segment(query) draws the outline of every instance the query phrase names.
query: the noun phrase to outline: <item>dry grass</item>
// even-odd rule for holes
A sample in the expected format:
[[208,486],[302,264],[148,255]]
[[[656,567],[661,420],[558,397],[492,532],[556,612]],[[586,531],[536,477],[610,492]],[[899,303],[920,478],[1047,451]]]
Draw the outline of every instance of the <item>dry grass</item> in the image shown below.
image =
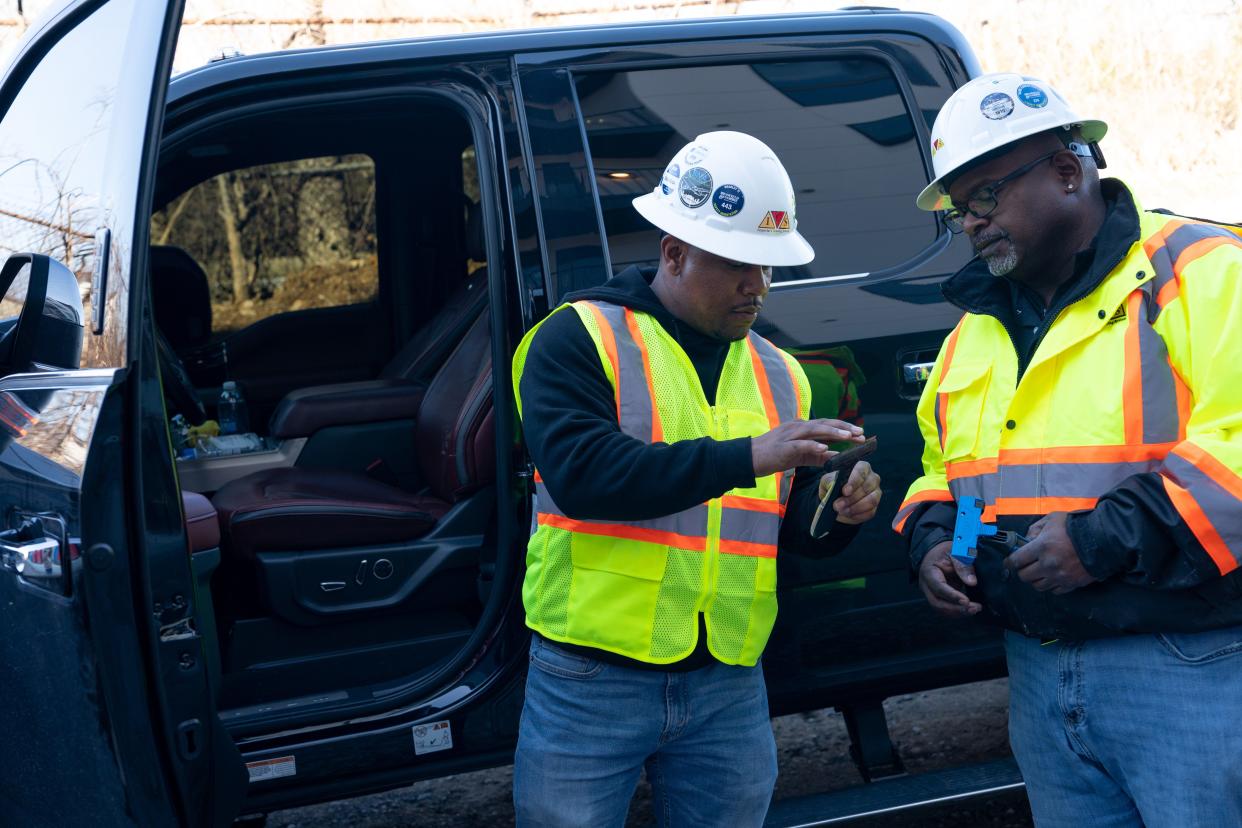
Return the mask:
[[[1143,3],[1107,0],[876,0],[904,8],[940,14],[958,27],[973,46],[986,71],[1017,70],[1051,81],[1081,112],[1107,120],[1111,130],[1103,145],[1112,173],[1132,183],[1147,206],[1162,206],[1192,215],[1242,221],[1242,74],[1237,68],[1242,49],[1242,0],[1159,0]],[[189,0],[177,56],[179,70],[199,65],[223,46],[234,46],[246,53],[312,45],[476,30],[662,18],[808,11],[834,7],[819,0],[463,0],[452,5],[426,0]],[[0,49],[12,48],[21,26],[0,26]],[[26,0],[28,20],[48,6],[52,0]]]

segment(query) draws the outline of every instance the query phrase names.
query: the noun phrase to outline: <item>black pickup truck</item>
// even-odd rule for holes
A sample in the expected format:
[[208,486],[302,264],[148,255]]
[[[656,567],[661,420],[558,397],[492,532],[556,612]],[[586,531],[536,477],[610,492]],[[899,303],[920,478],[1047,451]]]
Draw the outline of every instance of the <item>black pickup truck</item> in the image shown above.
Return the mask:
[[[937,17],[864,7],[827,13],[452,36],[225,58],[168,80],[183,4],[177,0],[73,0],[32,29],[0,85],[0,292],[0,798],[13,825],[204,825],[512,761],[529,641],[518,593],[529,526],[532,473],[513,410],[509,362],[515,343],[566,294],[657,255],[657,233],[629,207],[633,197],[654,188],[671,153],[699,133],[726,128],[755,134],[778,152],[797,189],[799,228],[819,253],[810,266],[779,268],[757,329],[807,366],[817,412],[859,420],[879,440],[885,504],[845,554],[827,561],[780,559],[780,623],[764,660],[774,716],[834,706],[845,714],[864,783],[901,773],[880,704],[888,696],[1004,675],[998,635],[985,627],[937,620],[910,581],[904,550],[888,524],[920,461],[914,402],[940,342],[960,314],[941,300],[937,284],[968,260],[968,247],[913,201],[930,176],[929,127],[941,103],[980,68],[960,34]],[[851,801],[864,812],[872,788],[900,807],[1017,781],[1008,765],[910,785],[862,785]],[[224,381],[242,389],[251,428],[212,437],[210,423]],[[772,824],[808,824],[854,813],[831,797],[774,808]]]

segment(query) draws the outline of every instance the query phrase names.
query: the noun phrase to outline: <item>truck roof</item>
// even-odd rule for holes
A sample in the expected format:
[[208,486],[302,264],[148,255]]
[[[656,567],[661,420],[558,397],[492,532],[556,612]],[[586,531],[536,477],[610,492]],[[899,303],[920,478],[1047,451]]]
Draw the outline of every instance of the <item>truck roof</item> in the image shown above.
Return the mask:
[[888,32],[918,35],[958,52],[972,76],[980,71],[962,34],[946,21],[932,14],[879,7],[849,7],[833,11],[755,16],[738,16],[627,23],[609,23],[568,27],[494,31],[363,42],[229,57],[173,76],[167,95],[170,103],[208,88],[249,78],[349,66],[378,65],[390,62],[417,60],[487,59],[523,53],[638,45],[644,43],[790,35],[846,34],[853,32]]

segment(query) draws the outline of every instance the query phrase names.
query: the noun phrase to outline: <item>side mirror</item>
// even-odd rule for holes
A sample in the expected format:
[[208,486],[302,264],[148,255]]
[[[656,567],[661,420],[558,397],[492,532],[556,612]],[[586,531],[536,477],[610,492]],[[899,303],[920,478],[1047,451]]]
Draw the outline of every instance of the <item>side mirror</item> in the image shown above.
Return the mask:
[[[0,335],[0,365],[4,374],[77,368],[80,363],[84,324],[84,316],[78,282],[73,273],[61,263],[41,254],[21,253],[11,255],[0,270],[0,318]],[[16,316],[8,316],[14,310],[18,310]]]

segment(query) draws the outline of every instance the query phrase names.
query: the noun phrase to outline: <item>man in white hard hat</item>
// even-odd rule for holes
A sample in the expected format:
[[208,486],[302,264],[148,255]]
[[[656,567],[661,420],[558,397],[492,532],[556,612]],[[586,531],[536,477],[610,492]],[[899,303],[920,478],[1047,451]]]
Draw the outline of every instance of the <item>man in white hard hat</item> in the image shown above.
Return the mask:
[[[972,80],[953,95],[936,118],[930,139],[935,179],[917,198],[920,208],[940,211],[950,230],[967,234],[978,255],[941,288],[946,298],[967,312],[943,346],[919,405],[924,474],[911,488],[893,526],[907,537],[923,591],[933,608],[954,616],[981,615],[1004,626],[1010,681],[1010,735],[1038,826],[1242,825],[1242,388],[1242,242],[1236,228],[1144,210],[1122,181],[1099,178],[1104,122],[1079,117],[1049,84],[1015,74],[993,74]],[[999,528],[1001,543],[979,536]]]
[[518,825],[622,825],[640,773],[647,771],[661,824],[761,826],[776,778],[776,756],[759,659],[776,618],[776,548],[820,556],[842,548],[879,505],[879,477],[860,462],[834,505],[838,527],[818,542],[809,533],[830,441],[862,441],[862,429],[838,420],[809,419],[809,385],[796,360],[751,331],[769,287],[772,266],[806,264],[814,253],[796,229],[793,188],[781,163],[765,144],[739,132],[703,133],[674,156],[653,192],[635,199],[634,207],[663,233],[658,269],[629,268],[601,286],[574,294],[522,340],[513,363],[514,383],[527,446],[536,466],[535,518],[523,590],[527,624],[534,631],[515,767],[514,794]]

